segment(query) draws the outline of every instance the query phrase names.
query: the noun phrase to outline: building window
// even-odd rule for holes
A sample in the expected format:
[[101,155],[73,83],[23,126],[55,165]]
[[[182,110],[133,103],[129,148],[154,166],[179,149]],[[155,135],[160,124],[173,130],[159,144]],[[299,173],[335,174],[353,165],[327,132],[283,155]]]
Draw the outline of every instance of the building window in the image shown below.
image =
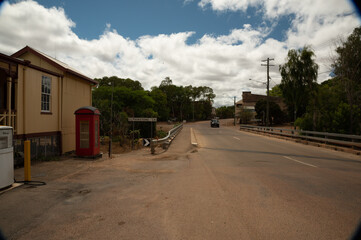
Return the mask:
[[50,112],[51,91],[51,78],[46,76],[42,76],[42,86],[41,103],[41,111],[44,112]]

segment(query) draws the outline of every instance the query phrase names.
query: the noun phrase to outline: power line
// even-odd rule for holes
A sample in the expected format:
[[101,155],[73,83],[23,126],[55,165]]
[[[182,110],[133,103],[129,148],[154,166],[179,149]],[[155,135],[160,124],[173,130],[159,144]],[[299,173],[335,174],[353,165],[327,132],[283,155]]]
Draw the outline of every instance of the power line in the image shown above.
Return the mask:
[[316,45],[315,44],[314,50],[316,51],[322,49],[326,47],[330,47],[332,45],[336,45],[338,40],[342,39],[343,37],[348,36],[353,32],[351,31],[349,32],[344,34],[340,34],[335,37],[328,40],[322,42]]
[[276,85],[278,84],[270,77],[270,80]]
[[249,79],[250,81],[259,82],[257,83],[268,84],[266,82],[256,81],[258,80]]
[[331,70],[327,70],[329,71],[326,71],[318,73],[318,74],[329,73],[334,72]]

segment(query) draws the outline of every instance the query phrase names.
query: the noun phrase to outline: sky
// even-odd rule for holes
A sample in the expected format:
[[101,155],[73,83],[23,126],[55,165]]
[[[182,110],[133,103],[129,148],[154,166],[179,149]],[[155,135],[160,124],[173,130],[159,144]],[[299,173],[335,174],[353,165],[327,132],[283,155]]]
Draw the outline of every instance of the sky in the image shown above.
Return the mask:
[[279,65],[284,64],[289,49],[299,49],[307,45],[313,49],[316,55],[315,60],[319,66],[318,83],[327,80],[332,72],[331,64],[336,55],[334,50],[341,39],[346,39],[353,29],[361,24],[360,17],[352,2],[345,0],[178,0],[89,0],[85,1],[73,0],[46,0],[0,1],[0,52],[9,55],[28,45],[66,63],[80,72],[92,78],[100,78],[104,76],[116,76],[140,81],[143,87],[148,90],[153,86],[158,86],[165,77],[170,77],[175,85],[210,86],[217,96],[214,103],[216,107],[224,105],[233,105],[233,97],[241,100],[243,90],[258,94],[265,94],[267,74],[262,61],[268,58],[274,59],[270,68],[270,88],[281,82]]

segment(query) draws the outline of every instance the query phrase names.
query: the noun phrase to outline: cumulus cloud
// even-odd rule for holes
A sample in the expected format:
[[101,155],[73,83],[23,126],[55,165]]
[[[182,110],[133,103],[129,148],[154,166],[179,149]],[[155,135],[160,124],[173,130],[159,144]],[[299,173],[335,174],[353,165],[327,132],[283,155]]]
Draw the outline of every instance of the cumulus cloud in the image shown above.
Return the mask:
[[[315,45],[316,55],[321,59],[330,53],[330,49],[324,47],[326,42],[336,37],[338,33],[350,33],[358,23],[354,15],[347,14],[350,10],[350,6],[339,5],[337,0],[333,0],[337,7],[333,7],[328,3],[326,9],[320,12],[310,9],[315,3],[294,1],[290,0],[273,1],[253,0],[244,1],[232,0],[199,0],[199,5],[204,8],[208,6],[217,11],[244,11],[251,6],[259,6],[269,19],[277,18],[276,14],[295,14],[292,21],[292,28],[286,32],[285,41],[281,41],[267,37],[271,29],[266,26],[261,27],[245,24],[242,28],[230,30],[229,34],[218,36],[206,34],[193,44],[187,44],[187,40],[196,33],[192,32],[183,32],[153,36],[146,35],[135,39],[125,38],[111,27],[111,23],[105,23],[103,33],[96,39],[88,40],[79,38],[73,30],[77,25],[66,14],[65,10],[59,7],[46,8],[34,1],[30,0],[10,4],[5,2],[0,13],[0,53],[12,54],[27,45],[37,49],[66,63],[90,77],[99,77],[115,75],[121,77],[139,80],[146,89],[158,85],[167,75],[178,85],[205,85],[213,88],[217,96],[215,105],[231,104],[233,95],[239,100],[244,90],[250,90],[256,93],[264,94],[265,90],[266,68],[261,66],[261,60],[268,58],[275,58],[274,65],[270,70],[272,80],[271,85],[280,82],[280,76],[278,70],[278,64],[282,64],[290,47],[299,48],[306,44]],[[319,76],[323,79],[327,77],[326,73]],[[325,7],[321,0],[318,7]],[[322,72],[328,67],[325,62]]]
[[248,10],[246,9],[250,6],[258,5],[262,2],[258,0],[246,0],[242,1],[236,0],[201,0],[198,5],[202,8],[206,8],[209,4],[213,10],[220,11],[236,11],[240,10],[243,11]]
[[[272,31],[273,27],[277,25],[278,19],[283,16],[289,16],[291,23],[291,27],[287,30],[284,43],[284,47],[288,49],[294,48],[298,49],[306,45],[311,46],[314,50],[317,57],[316,60],[320,67],[319,82],[327,79],[330,71],[331,57],[334,53],[335,43],[340,37],[344,37],[351,33],[354,28],[360,25],[360,21],[357,17],[351,1],[342,1],[338,0],[322,1],[306,0],[302,1],[294,0],[247,0],[243,1],[231,0],[200,0],[198,4],[201,8],[205,9],[209,7],[215,11],[223,12],[224,11],[238,11],[245,12],[251,7],[255,7],[263,14],[263,18],[269,22],[269,31]],[[276,45],[271,44],[271,39],[263,50],[268,51],[267,47]],[[277,63],[282,63],[285,56],[281,59],[277,58]],[[261,50],[261,46],[252,50],[256,50],[256,54]],[[279,41],[273,44],[279,45]]]

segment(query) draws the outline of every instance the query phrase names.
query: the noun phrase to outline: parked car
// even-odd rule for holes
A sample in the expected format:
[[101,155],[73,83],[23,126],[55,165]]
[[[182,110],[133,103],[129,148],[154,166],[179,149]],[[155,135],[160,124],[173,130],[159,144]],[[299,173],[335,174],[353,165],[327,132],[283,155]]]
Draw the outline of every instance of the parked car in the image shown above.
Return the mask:
[[211,127],[218,127],[219,129],[219,120],[217,119],[212,119],[211,122]]

